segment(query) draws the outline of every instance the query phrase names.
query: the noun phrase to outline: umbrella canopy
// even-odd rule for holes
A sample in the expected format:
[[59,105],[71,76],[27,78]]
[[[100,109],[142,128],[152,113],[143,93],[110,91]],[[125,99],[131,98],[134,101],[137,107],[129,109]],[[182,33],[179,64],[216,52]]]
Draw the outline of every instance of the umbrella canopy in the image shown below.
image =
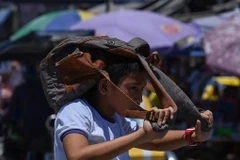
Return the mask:
[[15,40],[20,38],[24,36],[33,31],[54,31],[58,30],[59,31],[63,30],[67,30],[74,24],[80,21],[88,19],[93,17],[95,15],[91,13],[81,10],[59,10],[61,11],[56,11],[44,14],[34,19],[24,26],[11,36],[11,40]]
[[239,31],[240,27],[240,14],[236,15],[232,19],[225,22],[204,36],[203,41],[203,45],[206,55],[206,64],[211,68],[215,70],[213,71],[223,72],[237,76],[240,76],[240,35]]
[[[129,41],[131,39],[135,37],[139,37],[145,40],[149,43],[152,50],[156,50],[164,54],[173,53],[172,49],[175,43],[180,40],[186,38],[190,36],[194,36],[198,34],[198,32],[195,28],[179,21],[166,16],[148,11],[130,10],[121,10],[119,11],[111,12],[100,15],[88,20],[84,21],[78,23],[72,27],[73,30],[78,29],[94,29],[97,35],[107,35],[111,37],[115,37],[125,41]],[[188,40],[184,42],[189,42]]]

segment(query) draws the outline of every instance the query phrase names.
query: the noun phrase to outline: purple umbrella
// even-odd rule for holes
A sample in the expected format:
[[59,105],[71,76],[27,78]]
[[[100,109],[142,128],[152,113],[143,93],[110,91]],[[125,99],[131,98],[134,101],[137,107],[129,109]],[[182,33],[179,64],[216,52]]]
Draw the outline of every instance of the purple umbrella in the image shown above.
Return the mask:
[[[131,10],[121,10],[119,11],[111,12],[100,15],[86,21],[78,23],[71,28],[72,30],[79,29],[94,29],[97,35],[107,35],[111,37],[115,37],[125,41],[128,41],[134,37],[139,37],[147,41],[150,45],[151,49],[160,51],[160,53],[169,53],[172,49],[175,43],[178,41],[188,37],[197,35],[198,31],[193,27],[191,26],[166,16],[155,13],[149,11]],[[185,43],[182,45],[186,45],[186,43],[191,43],[195,40],[191,37],[190,41],[182,41]]]
[[203,46],[206,53],[206,59],[207,65],[214,69],[216,71],[222,71],[226,73],[235,75],[240,76],[240,31],[239,33],[240,27],[240,14],[235,15],[232,19],[225,22],[207,34],[206,35],[203,39]]

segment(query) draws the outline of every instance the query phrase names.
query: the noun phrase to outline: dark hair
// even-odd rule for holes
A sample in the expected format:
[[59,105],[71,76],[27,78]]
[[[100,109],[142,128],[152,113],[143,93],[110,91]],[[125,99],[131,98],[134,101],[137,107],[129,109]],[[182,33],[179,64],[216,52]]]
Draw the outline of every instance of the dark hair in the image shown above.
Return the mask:
[[114,59],[111,60],[106,69],[107,73],[108,72],[110,79],[113,83],[117,85],[122,77],[127,75],[133,72],[139,72],[144,71],[144,69],[142,65],[139,61],[135,59],[125,58],[125,57],[123,58],[119,56],[113,57]]
[[112,82],[117,85],[119,82],[120,78],[129,74],[133,72],[139,72],[144,71],[144,67],[143,66],[138,59],[123,57],[125,56],[121,56],[107,52],[100,50],[98,51],[92,51],[91,53],[92,57],[92,61],[96,61],[97,59],[101,59],[105,61],[107,65],[108,66],[104,69],[107,71]]
[[[119,82],[121,78],[131,73],[136,72],[140,72],[144,71],[144,68],[142,64],[136,59],[123,57],[121,56],[111,54],[110,56],[110,54],[106,56],[107,66],[105,70],[108,72],[110,79],[114,84],[118,85]],[[82,97],[83,98],[87,99],[89,103],[93,103],[93,99],[94,99],[96,95],[97,85],[98,87],[97,83],[96,85],[87,91]]]

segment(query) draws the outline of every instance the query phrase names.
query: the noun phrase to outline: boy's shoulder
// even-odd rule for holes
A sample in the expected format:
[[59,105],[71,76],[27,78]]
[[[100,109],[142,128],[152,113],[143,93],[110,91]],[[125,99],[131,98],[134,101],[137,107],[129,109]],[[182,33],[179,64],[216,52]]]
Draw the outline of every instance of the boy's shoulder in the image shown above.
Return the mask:
[[91,108],[89,107],[91,107],[87,102],[86,100],[82,99],[77,99],[75,100],[70,102],[61,107],[59,111],[58,110],[58,114],[62,113],[61,114],[65,113],[66,115],[66,113],[71,114],[72,112],[77,113],[82,113],[80,114],[89,113],[91,112]]

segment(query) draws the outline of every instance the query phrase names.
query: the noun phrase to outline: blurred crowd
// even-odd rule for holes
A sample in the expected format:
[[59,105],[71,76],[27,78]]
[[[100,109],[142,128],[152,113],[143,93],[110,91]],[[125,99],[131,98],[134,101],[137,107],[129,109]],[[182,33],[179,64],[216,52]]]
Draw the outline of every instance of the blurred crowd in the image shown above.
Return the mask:
[[[1,88],[0,111],[0,118],[1,130],[0,134],[4,137],[4,156],[10,159],[23,159],[28,155],[26,154],[32,151],[37,153],[43,156],[45,152],[51,152],[51,138],[46,128],[45,123],[46,120],[53,112],[46,99],[43,92],[41,83],[39,77],[38,70],[38,66],[35,64],[22,64],[17,61],[11,61],[9,65],[9,69],[5,72],[1,74]],[[43,160],[43,157],[39,158]]]

